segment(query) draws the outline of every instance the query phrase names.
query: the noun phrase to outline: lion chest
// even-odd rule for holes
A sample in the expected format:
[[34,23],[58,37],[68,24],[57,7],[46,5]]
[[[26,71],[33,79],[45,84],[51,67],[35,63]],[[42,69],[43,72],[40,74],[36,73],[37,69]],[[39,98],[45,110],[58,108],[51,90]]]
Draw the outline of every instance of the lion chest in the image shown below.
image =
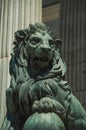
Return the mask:
[[56,100],[57,100],[63,104],[64,104],[65,100],[66,97],[68,93],[66,92],[68,91],[66,91],[60,87],[58,83],[53,79],[46,79],[48,80],[44,80],[38,81],[31,86],[29,90],[30,96],[31,94],[31,99],[34,103],[35,100],[39,100],[44,97],[48,97],[53,98]]

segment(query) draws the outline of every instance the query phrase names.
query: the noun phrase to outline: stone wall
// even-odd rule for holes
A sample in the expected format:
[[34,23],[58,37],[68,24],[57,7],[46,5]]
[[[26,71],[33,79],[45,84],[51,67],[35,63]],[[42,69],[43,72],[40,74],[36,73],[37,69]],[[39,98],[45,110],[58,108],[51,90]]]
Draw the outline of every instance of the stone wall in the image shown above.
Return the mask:
[[[49,2],[48,0],[46,4],[45,3],[42,5],[45,5],[43,8],[42,13],[43,11],[42,15],[42,19],[44,20],[42,20],[50,29],[59,39],[60,35],[60,5],[59,1],[55,1],[57,0],[53,1],[51,0],[52,5],[49,4]],[[56,2],[58,3],[53,3]]]

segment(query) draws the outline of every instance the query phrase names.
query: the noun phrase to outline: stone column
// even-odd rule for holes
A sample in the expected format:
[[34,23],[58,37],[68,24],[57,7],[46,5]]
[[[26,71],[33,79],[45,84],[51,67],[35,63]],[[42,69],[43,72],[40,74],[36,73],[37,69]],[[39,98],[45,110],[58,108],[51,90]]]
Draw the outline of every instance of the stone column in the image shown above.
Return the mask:
[[67,64],[68,71],[67,72],[67,79],[71,85],[71,86],[76,97],[78,97],[78,98],[86,110],[86,107],[86,73],[86,0],[61,0],[61,32],[62,30],[61,35],[62,33],[61,37],[64,43],[63,44],[63,50],[62,50],[64,58]]
[[6,93],[5,93],[7,86],[8,88],[10,83],[9,68],[9,62],[11,50],[13,45],[12,44],[14,37],[14,32],[20,29],[22,29],[27,28],[30,23],[34,23],[41,22],[42,2],[42,0],[0,0],[0,35],[1,33],[0,38],[0,128],[6,113],[6,99],[5,97]]

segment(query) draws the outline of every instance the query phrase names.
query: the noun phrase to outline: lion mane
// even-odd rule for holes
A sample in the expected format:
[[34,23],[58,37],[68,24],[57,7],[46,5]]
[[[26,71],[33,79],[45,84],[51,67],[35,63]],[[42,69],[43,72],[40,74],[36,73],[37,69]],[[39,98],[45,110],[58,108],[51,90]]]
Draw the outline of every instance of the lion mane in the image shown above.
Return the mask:
[[[35,32],[39,32],[42,33],[42,31],[43,31],[48,34],[53,38],[57,45],[59,50],[59,52],[57,55],[57,50],[55,50],[55,54],[53,58],[54,60],[53,66],[48,75],[44,76],[47,77],[48,77],[49,74],[52,78],[54,75],[59,76],[62,78],[64,77],[66,70],[66,66],[62,59],[60,54],[61,50],[61,43],[63,42],[54,35],[53,34],[45,24],[41,23],[39,24],[34,24],[36,25],[31,24],[28,26],[30,27],[24,30],[20,30],[16,32],[15,31],[14,37],[15,35],[15,39],[13,43],[14,45],[14,47],[11,54],[10,67],[10,74],[12,78],[11,79],[11,87],[15,88],[17,86],[18,82],[22,82],[21,83],[25,82],[25,81],[30,79],[30,76],[28,71],[29,61],[29,57],[27,56],[26,47],[27,43],[27,39],[29,39],[31,35],[35,33]],[[42,78],[44,77],[39,77]]]

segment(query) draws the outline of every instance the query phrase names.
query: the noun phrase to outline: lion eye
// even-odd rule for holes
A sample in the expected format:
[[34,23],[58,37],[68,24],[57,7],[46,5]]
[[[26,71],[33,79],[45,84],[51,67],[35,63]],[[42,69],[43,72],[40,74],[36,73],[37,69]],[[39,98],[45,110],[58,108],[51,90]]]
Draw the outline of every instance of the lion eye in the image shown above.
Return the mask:
[[55,47],[55,45],[53,40],[49,40],[49,44],[51,47]]
[[35,37],[31,39],[30,42],[35,45],[36,44],[40,42],[40,39],[39,38],[35,38]]

